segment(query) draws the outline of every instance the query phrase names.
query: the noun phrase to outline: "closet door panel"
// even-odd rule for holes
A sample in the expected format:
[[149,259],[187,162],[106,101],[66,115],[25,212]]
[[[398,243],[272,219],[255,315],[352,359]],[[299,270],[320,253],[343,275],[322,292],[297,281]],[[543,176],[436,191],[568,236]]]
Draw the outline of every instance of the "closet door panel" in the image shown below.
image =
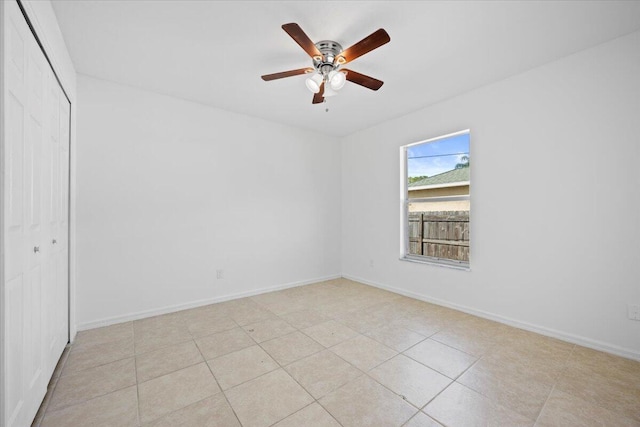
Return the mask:
[[24,303],[22,276],[19,276],[5,283],[5,292],[7,303],[5,307],[5,363],[7,367],[6,372],[5,386],[7,391],[5,401],[7,426],[17,426],[21,425],[22,421],[20,417],[24,408],[24,379],[23,338],[23,312],[22,308]]
[[24,185],[23,166],[26,99],[25,68],[26,49],[24,35],[20,30],[19,23],[11,19],[7,19],[5,43],[9,46],[5,64],[6,83],[5,100],[5,171],[6,175],[5,192],[5,219],[4,230],[6,250],[5,261],[5,281],[12,280],[22,274],[24,256],[23,247],[23,233],[24,211],[23,201]]
[[6,27],[4,49],[6,53],[4,69],[6,89],[4,94],[5,110],[5,194],[4,227],[3,232],[5,240],[5,274],[3,310],[5,323],[3,332],[5,339],[5,421],[8,426],[18,426],[23,424],[25,404],[24,398],[25,382],[24,341],[25,334],[24,315],[24,299],[25,232],[24,228],[25,214],[24,203],[25,189],[24,180],[25,122],[27,106],[26,81],[27,36],[21,22],[13,16],[7,16],[3,23]]
[[42,327],[43,337],[43,374],[46,378],[50,378],[56,366],[59,355],[56,355],[57,343],[57,336],[56,331],[59,327],[56,324],[55,320],[57,316],[56,297],[57,290],[55,286],[56,281],[51,281],[57,277],[56,267],[56,263],[52,256],[44,262],[42,269],[43,273],[42,304],[42,315],[43,323]]
[[56,305],[59,311],[56,323],[59,327],[57,333],[58,348],[54,349],[56,354],[62,351],[68,340],[68,328],[67,324],[68,314],[69,253],[68,248],[69,216],[69,172],[70,104],[58,86],[59,112],[59,138],[58,142],[59,154],[58,164],[59,168],[57,194],[59,214],[56,227],[52,234],[53,238],[56,242],[53,246],[58,261],[56,266],[57,274],[56,284],[58,301]]
[[43,272],[42,265],[48,254],[48,248],[43,243],[44,238],[42,205],[43,193],[43,143],[44,95],[46,62],[34,38],[28,38],[27,71],[27,87],[26,132],[24,156],[24,202],[25,246],[24,251],[26,259],[24,278],[24,302],[23,307],[24,329],[24,378],[25,412],[29,414],[37,410],[45,393],[48,380],[43,374],[43,321],[42,312]]

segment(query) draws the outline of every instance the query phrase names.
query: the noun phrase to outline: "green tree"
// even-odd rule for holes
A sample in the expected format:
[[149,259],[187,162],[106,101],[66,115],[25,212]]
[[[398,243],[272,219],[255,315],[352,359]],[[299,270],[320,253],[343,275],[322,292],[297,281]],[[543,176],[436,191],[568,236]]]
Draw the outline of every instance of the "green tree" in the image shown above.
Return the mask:
[[457,169],[459,169],[469,167],[470,162],[469,157],[470,156],[465,155],[460,158],[460,163],[457,163],[455,167]]
[[410,184],[426,178],[428,178],[428,176],[424,176],[408,177],[408,183]]

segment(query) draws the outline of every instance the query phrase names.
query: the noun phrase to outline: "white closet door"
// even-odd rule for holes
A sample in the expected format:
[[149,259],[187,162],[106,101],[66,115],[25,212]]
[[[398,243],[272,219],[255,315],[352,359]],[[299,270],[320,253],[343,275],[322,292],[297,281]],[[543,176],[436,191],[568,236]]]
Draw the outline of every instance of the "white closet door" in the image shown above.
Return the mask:
[[53,171],[50,188],[53,213],[50,232],[47,242],[50,246],[52,251],[51,255],[52,275],[50,279],[53,292],[53,299],[47,302],[54,308],[50,319],[53,326],[51,346],[47,356],[52,372],[68,340],[68,264],[69,260],[68,241],[68,218],[69,160],[69,127],[70,105],[59,86],[56,83],[53,87],[57,93],[55,97],[56,105],[52,105],[52,109],[58,112],[56,116],[57,120],[53,126],[58,129],[51,134],[57,134],[57,141],[52,138],[51,153],[51,163]]
[[42,328],[44,319],[42,318],[43,256],[46,256],[46,249],[42,244],[44,234],[42,217],[43,181],[42,171],[43,163],[44,111],[44,91],[46,79],[45,69],[49,68],[33,37],[28,37],[27,44],[26,66],[27,70],[26,81],[27,107],[25,111],[24,168],[24,224],[25,228],[24,247],[25,256],[23,316],[24,320],[24,360],[25,364],[24,379],[25,410],[29,412],[38,407],[46,391],[47,380],[44,378],[42,360]]
[[5,250],[5,262],[2,316],[4,321],[4,377],[0,392],[0,399],[4,400],[4,412],[2,421],[7,426],[29,426],[44,397],[50,377],[67,341],[68,333],[68,176],[69,104],[62,92],[48,63],[15,2],[5,2],[2,23],[5,57],[3,75],[5,87],[3,99],[5,113],[4,146],[4,217],[3,230]]
[[[58,172],[57,162],[58,158],[56,154],[58,150],[59,129],[58,94],[52,84],[54,79],[53,72],[48,70],[47,77],[48,81],[45,108],[46,119],[43,173],[45,177],[44,184],[44,225],[47,237],[53,235],[56,224],[55,195],[57,186],[55,177]],[[55,257],[55,247],[47,241],[43,245],[48,249],[43,255],[43,301],[42,308],[43,316],[46,320],[43,333],[43,342],[44,362],[47,373],[53,369],[57,341],[56,332],[57,327],[54,320],[57,316],[56,298],[57,276]]]
[[46,177],[44,187],[44,225],[47,237],[43,244],[47,251],[43,255],[43,298],[42,311],[46,322],[43,333],[43,363],[47,373],[53,371],[59,354],[60,343],[58,319],[59,319],[61,310],[58,299],[58,254],[57,246],[53,243],[57,230],[59,214],[58,210],[59,174],[59,136],[60,132],[59,103],[59,93],[53,72],[49,69],[46,102],[46,107],[45,156],[43,172]]

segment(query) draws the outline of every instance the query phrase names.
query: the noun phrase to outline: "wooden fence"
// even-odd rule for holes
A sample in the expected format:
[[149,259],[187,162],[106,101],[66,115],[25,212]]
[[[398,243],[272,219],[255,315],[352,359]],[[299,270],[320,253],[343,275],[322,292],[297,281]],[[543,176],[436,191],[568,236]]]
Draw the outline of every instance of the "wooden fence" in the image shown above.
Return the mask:
[[435,211],[433,212],[410,212],[408,224],[409,232],[409,253],[415,255],[421,255],[469,262],[469,211]]

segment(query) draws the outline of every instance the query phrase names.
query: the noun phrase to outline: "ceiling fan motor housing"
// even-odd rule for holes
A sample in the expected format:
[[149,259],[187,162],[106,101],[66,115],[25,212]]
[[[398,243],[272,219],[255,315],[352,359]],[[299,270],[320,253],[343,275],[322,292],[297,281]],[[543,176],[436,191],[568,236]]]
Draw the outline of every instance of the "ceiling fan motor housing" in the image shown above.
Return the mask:
[[314,44],[322,54],[322,57],[314,56],[313,59],[314,68],[321,74],[325,76],[331,71],[336,70],[340,67],[339,56],[343,51],[342,46],[337,42],[329,40],[323,40]]

